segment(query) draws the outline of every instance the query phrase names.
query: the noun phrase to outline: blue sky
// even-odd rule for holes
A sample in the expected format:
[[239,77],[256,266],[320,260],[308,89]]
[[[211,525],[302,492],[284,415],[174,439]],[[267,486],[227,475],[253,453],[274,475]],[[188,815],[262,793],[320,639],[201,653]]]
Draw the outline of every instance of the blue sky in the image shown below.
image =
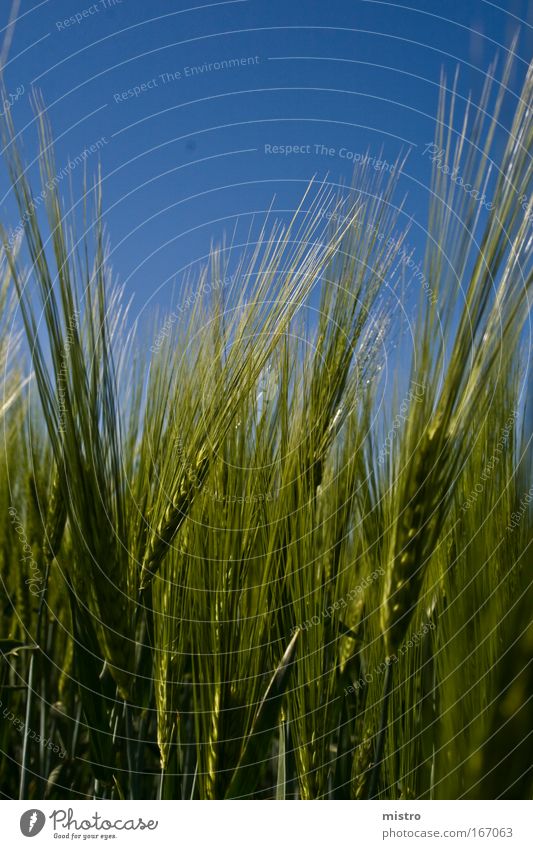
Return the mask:
[[[433,138],[441,67],[450,79],[460,65],[459,96],[478,98],[488,65],[498,51],[501,61],[517,27],[521,29],[516,66],[497,144],[503,144],[523,75],[532,52],[533,5],[527,0],[506,0],[505,9],[484,0],[411,0],[405,3],[322,0],[240,0],[214,3],[125,0],[49,0],[30,4],[22,0],[5,75],[7,91],[12,94],[12,113],[29,163],[36,156],[36,132],[29,94],[33,85],[42,92],[57,140],[57,171],[93,144],[99,149],[88,159],[89,172],[102,165],[106,219],[113,249],[112,265],[134,299],[134,314],[166,301],[182,269],[200,262],[224,231],[231,232],[237,219],[245,226],[254,212],[258,220],[276,195],[275,210],[293,209],[313,174],[336,183],[351,181],[354,160],[366,153],[392,163],[401,152],[411,151],[398,193],[407,194],[406,215],[414,219],[410,242],[421,251],[426,216],[430,167],[424,148]],[[18,223],[4,169],[0,175],[3,220],[13,227]],[[83,167],[72,172],[74,194],[81,187]],[[1,26],[6,26],[8,5],[3,3]],[[459,100],[458,120],[465,101]]]

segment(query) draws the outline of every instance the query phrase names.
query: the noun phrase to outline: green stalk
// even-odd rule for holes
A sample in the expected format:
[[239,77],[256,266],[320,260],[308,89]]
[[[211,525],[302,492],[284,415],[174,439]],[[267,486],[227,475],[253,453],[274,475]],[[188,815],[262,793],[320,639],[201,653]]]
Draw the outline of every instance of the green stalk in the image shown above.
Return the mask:
[[44,580],[44,585],[40,595],[37,618],[36,629],[36,650],[32,652],[29,665],[28,674],[25,719],[25,724],[24,728],[25,732],[22,751],[20,780],[19,789],[19,800],[24,800],[27,786],[28,773],[29,739],[30,725],[34,691],[33,686],[35,663],[35,651],[41,651],[40,639],[41,637],[41,626],[44,608],[45,595],[47,590],[50,570],[50,562],[47,558]]
[[393,664],[389,657],[386,662],[386,667],[384,675],[383,691],[379,727],[376,743],[374,759],[369,785],[368,798],[373,799],[377,797],[378,787],[388,724],[388,709],[390,697],[392,691],[393,673]]

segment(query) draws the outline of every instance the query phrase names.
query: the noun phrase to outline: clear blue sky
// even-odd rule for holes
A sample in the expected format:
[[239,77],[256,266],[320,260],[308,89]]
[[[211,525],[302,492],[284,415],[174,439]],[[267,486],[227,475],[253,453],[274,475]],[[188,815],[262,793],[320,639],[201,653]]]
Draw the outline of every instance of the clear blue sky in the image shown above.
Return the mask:
[[[15,95],[12,111],[29,162],[36,154],[36,133],[29,95],[33,83],[43,93],[56,137],[58,170],[100,138],[100,150],[88,160],[89,171],[102,163],[106,217],[113,248],[113,264],[140,312],[155,301],[164,304],[179,270],[206,255],[213,240],[232,230],[237,217],[246,222],[250,213],[267,209],[275,193],[277,209],[293,208],[311,176],[328,177],[334,183],[351,180],[353,163],[345,153],[370,154],[393,163],[399,152],[412,149],[400,189],[408,194],[406,213],[414,219],[412,244],[422,244],[430,165],[422,150],[433,138],[440,70],[444,66],[450,79],[460,64],[459,94],[478,98],[488,65],[498,51],[502,61],[515,29],[521,28],[517,62],[499,141],[503,145],[516,95],[532,52],[533,4],[527,0],[501,0],[501,5],[483,0],[408,0],[404,3],[348,0],[243,0],[215,3],[126,0],[48,0],[31,3],[22,0],[5,75],[7,91]],[[17,221],[4,168],[0,175],[3,220],[13,227]],[[288,155],[264,152],[266,146],[299,146],[301,152]],[[81,186],[83,168],[72,173],[74,188]],[[9,3],[3,2],[0,25],[5,27]],[[316,152],[315,144],[335,151],[332,155]]]

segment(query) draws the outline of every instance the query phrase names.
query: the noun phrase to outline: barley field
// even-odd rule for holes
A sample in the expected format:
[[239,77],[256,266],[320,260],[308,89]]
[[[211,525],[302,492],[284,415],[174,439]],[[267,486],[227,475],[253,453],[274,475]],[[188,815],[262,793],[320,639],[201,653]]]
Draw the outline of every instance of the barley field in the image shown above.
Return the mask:
[[[130,320],[127,300],[111,266],[101,181],[87,175],[81,222],[66,210],[57,181],[53,133],[38,99],[41,186],[31,184],[9,110],[2,119],[4,157],[22,222],[15,237],[3,221],[1,258],[0,697],[0,793],[9,799],[532,799],[533,593],[531,579],[533,512],[529,328],[532,288],[532,203],[518,200],[532,189],[533,67],[529,69],[504,150],[493,149],[510,61],[498,91],[488,77],[480,108],[452,135],[454,91],[443,85],[435,131],[432,194],[424,261],[413,273],[397,184],[404,160],[388,171],[363,166],[343,192],[313,181],[289,222],[266,215],[258,238],[240,250],[221,243],[180,293],[181,309],[153,314],[147,327]],[[490,209],[479,205],[494,157],[497,161]],[[404,287],[414,275],[413,309],[406,312]]]

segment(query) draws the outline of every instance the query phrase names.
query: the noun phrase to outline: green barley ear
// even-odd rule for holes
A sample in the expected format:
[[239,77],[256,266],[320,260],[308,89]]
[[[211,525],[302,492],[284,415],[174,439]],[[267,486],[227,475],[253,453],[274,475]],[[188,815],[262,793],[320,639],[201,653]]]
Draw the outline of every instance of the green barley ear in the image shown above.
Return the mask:
[[209,459],[204,448],[199,452],[192,470],[185,469],[183,480],[178,491],[168,506],[161,524],[151,533],[146,554],[142,566],[140,589],[145,590],[159,570],[161,564],[172,542],[188,514],[192,506],[197,490],[201,488],[209,470]]
[[[176,748],[179,729],[179,721],[178,700],[179,690],[176,683],[179,678],[179,653],[174,649],[178,639],[172,634],[172,628],[175,624],[174,620],[168,615],[167,610],[182,610],[186,604],[185,596],[181,580],[169,580],[165,569],[158,580],[153,582],[154,612],[154,637],[153,670],[155,703],[157,710],[157,740],[159,748],[161,769],[164,772],[172,761],[173,749]],[[170,569],[172,562],[171,556],[166,565]],[[178,633],[182,632],[179,624]]]
[[[198,302],[193,317],[189,316],[186,329],[177,328],[171,344],[185,348],[199,327],[209,322],[214,341],[198,350],[194,377],[200,386],[205,385],[202,415],[198,415],[199,402],[195,399],[192,405],[193,421],[182,421],[183,433],[178,428],[172,447],[162,461],[161,478],[164,484],[156,497],[151,514],[152,527],[142,564],[139,588],[143,591],[153,579],[205,482],[210,466],[210,458],[217,453],[244,403],[256,389],[260,376],[300,308],[338,250],[346,231],[352,224],[355,214],[350,208],[344,222],[335,233],[328,235],[322,212],[331,204],[331,191],[323,186],[316,192],[305,212],[302,207],[311,191],[310,185],[288,226],[283,230],[278,223],[269,234],[264,224],[258,243],[266,247],[262,254],[257,248],[252,255],[241,260],[238,279],[228,294],[231,309],[228,315],[206,316]],[[191,462],[185,468],[176,444],[185,437]],[[183,402],[177,390],[174,403],[179,408]],[[218,363],[213,377],[213,359]],[[257,281],[251,289],[250,281]],[[211,260],[216,265],[216,255]]]
[[405,638],[411,620],[417,605],[425,573],[425,568],[441,529],[437,509],[445,496],[440,471],[446,449],[443,443],[440,429],[424,432],[403,488],[402,502],[405,506],[398,516],[392,540],[390,558],[380,615],[381,629],[388,658],[396,655]]
[[62,493],[59,472],[56,465],[54,472],[50,491],[43,544],[43,554],[46,562],[50,562],[56,557],[60,547],[66,525],[67,513],[65,501]]
[[[24,229],[24,240],[31,262],[31,271],[22,270],[4,232],[4,246],[18,296],[21,314],[33,360],[37,388],[49,440],[60,475],[63,503],[55,502],[50,542],[57,546],[64,521],[63,510],[66,505],[73,542],[73,556],[68,568],[72,589],[96,624],[95,628],[105,658],[124,698],[131,692],[135,662],[134,598],[138,576],[128,546],[127,488],[122,464],[124,451],[116,379],[115,353],[122,336],[124,317],[119,290],[111,284],[99,181],[94,192],[94,222],[89,234],[79,243],[75,242],[73,219],[65,216],[57,182],[51,133],[42,108],[37,102],[41,154],[39,158],[42,184],[46,186],[46,210],[49,232],[45,241],[19,150],[11,115],[7,112],[2,123],[7,162]],[[36,301],[42,307],[42,321],[39,327],[35,317]],[[46,328],[49,351],[44,348],[41,325]],[[83,196],[85,216],[89,215],[87,190]]]
[[[399,456],[395,458],[396,504],[389,553],[388,579],[381,611],[381,626],[388,655],[399,648],[417,604],[427,565],[452,504],[458,475],[468,455],[470,431],[476,416],[488,415],[490,397],[486,390],[507,367],[517,347],[528,312],[533,281],[531,237],[527,235],[532,207],[520,208],[514,187],[530,185],[533,178],[533,164],[529,152],[533,138],[530,106],[533,93],[533,62],[528,70],[494,191],[493,201],[479,243],[464,222],[477,226],[480,216],[479,203],[435,165],[429,227],[433,238],[428,241],[426,267],[436,298],[430,305],[421,297],[416,338],[420,340],[410,379],[425,388],[421,403],[411,402],[407,415],[407,425],[402,428]],[[471,129],[466,120],[455,147],[452,142],[454,88],[448,123],[445,116],[446,88],[441,92],[436,147],[446,149],[451,168],[458,170],[478,188],[488,181],[487,164],[491,151],[491,143],[513,61],[511,50],[488,128],[484,126],[485,108],[490,95],[490,79],[485,86],[480,109]],[[481,152],[478,158],[463,153],[467,137],[473,151],[477,147]],[[465,299],[458,321],[457,298]],[[447,139],[442,135],[448,124]]]

